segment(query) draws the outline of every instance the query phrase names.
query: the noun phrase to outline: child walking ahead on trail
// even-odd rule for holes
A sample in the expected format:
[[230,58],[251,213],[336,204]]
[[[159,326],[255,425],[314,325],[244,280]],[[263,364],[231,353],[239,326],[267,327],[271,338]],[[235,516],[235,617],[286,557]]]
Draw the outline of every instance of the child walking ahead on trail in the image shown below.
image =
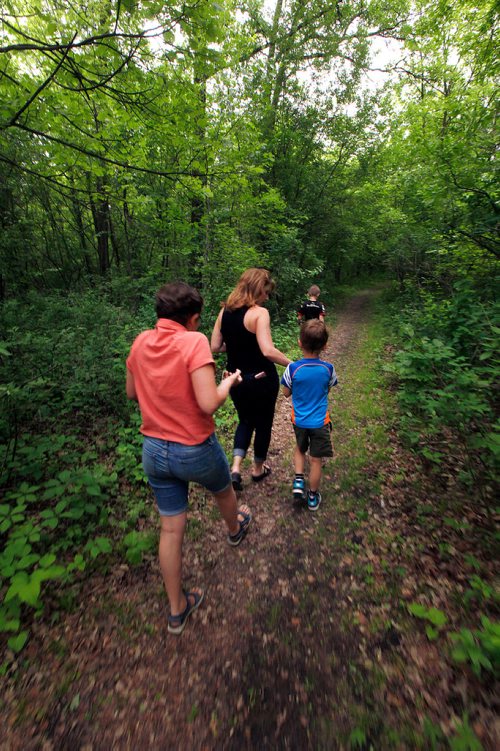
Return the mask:
[[317,300],[320,294],[320,288],[316,285],[312,285],[308,291],[308,299],[303,302],[297,313],[298,319],[300,323],[308,320],[317,319],[323,321],[326,314],[326,310],[324,305]]
[[324,323],[316,318],[305,322],[300,329],[299,344],[303,353],[303,357],[286,368],[281,380],[285,396],[292,396],[292,421],[296,438],[294,457],[295,478],[293,482],[293,496],[299,502],[305,501],[305,481],[304,474],[306,453],[310,452],[309,490],[307,497],[307,504],[310,511],[317,511],[321,502],[321,495],[319,491],[322,467],[322,458],[333,456],[330,432],[331,424],[328,409],[328,394],[331,387],[338,383],[334,365],[319,358],[320,353],[326,346],[328,339],[328,332]]

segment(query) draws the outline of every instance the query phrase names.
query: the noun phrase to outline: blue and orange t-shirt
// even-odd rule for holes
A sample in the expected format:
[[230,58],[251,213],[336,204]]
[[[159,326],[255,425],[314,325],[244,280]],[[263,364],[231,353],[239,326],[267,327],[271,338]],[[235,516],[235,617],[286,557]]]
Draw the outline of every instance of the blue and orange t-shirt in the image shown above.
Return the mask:
[[338,383],[334,365],[318,358],[304,358],[288,365],[281,379],[281,384],[287,387],[292,393],[292,423],[298,427],[305,428],[319,428],[329,423],[330,419],[328,408],[328,393],[330,388]]

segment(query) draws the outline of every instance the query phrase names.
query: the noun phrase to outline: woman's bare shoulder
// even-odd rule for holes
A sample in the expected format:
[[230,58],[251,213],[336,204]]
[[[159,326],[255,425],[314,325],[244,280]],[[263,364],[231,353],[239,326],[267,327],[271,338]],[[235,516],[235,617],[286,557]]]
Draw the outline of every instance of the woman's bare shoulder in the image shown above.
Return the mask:
[[255,306],[257,311],[256,316],[255,315],[257,321],[258,320],[265,322],[270,320],[270,315],[268,310],[264,307],[258,305],[256,306]]
[[245,314],[244,320],[244,324],[246,328],[250,330],[254,333],[258,322],[264,322],[269,319],[269,313],[267,309],[259,305],[255,305],[250,307]]

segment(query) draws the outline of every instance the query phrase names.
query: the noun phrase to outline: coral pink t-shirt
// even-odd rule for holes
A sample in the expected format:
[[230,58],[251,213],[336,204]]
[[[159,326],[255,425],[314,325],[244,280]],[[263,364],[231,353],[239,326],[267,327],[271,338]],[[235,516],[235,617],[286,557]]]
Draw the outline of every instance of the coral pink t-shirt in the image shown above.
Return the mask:
[[214,363],[207,337],[199,332],[189,331],[182,325],[169,319],[159,318],[155,329],[145,331],[138,335],[133,344],[126,364],[133,377],[142,417],[141,432],[145,435],[190,445],[199,444],[215,431],[213,418],[201,411],[196,400],[191,380],[191,373],[202,366]]

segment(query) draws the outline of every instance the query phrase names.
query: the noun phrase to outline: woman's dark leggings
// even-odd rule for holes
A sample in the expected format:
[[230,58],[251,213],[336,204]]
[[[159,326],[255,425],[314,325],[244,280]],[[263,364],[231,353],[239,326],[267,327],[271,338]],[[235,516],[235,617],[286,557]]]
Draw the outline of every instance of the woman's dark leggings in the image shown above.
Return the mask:
[[234,455],[245,456],[251,443],[252,435],[255,430],[254,447],[254,460],[260,462],[266,459],[270,442],[276,401],[279,389],[279,379],[277,373],[272,373],[261,379],[256,379],[252,377],[245,377],[241,384],[231,389],[230,395],[237,411],[239,420],[234,439]]

